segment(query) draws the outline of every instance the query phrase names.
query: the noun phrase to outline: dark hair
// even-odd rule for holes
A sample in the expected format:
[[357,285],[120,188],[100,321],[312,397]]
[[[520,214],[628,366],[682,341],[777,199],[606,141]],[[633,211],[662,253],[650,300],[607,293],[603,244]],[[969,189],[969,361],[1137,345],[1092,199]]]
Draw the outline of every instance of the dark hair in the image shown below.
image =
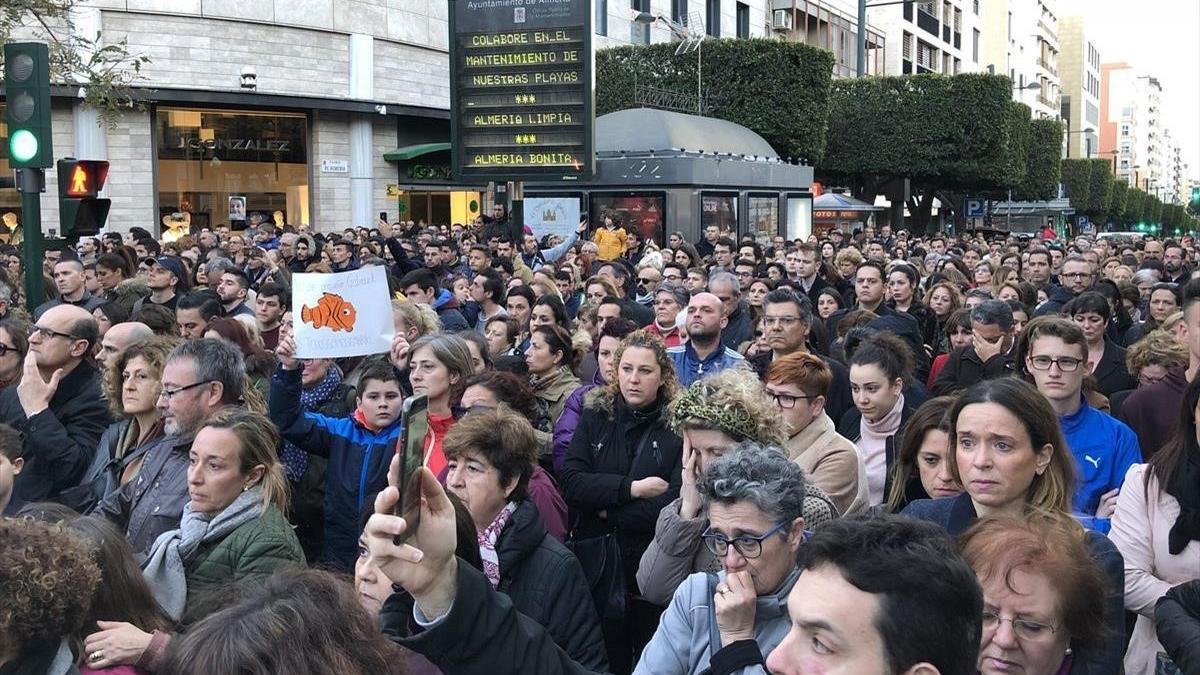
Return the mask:
[[849,360],[851,366],[856,365],[862,366],[874,364],[878,366],[890,380],[902,379],[907,381],[913,370],[913,358],[910,348],[904,340],[890,333],[877,332],[867,337],[863,338]]
[[537,298],[530,286],[522,284],[508,290],[506,301],[513,298],[514,296],[524,298],[532,310]]
[[120,301],[110,301],[102,304],[97,307],[110,323],[115,325],[116,324],[128,322],[132,311],[132,306]]
[[1013,327],[1014,321],[1011,308],[1004,300],[987,299],[972,309],[969,317],[972,324],[977,323],[984,325],[994,325],[999,326],[1001,330],[1008,331]]
[[351,675],[402,675],[404,667],[395,646],[380,631],[374,618],[361,608],[351,586],[334,573],[305,569],[289,569],[240,587],[236,603],[210,615],[173,640],[164,667],[158,671],[163,675],[272,675],[276,673],[309,673],[324,672]]
[[907,264],[902,263],[893,265],[889,273],[901,272],[908,278],[910,285],[913,289],[913,300],[917,301],[918,287],[920,277],[915,268]]
[[0,423],[0,454],[11,462],[24,456],[23,434],[8,424]]
[[839,309],[845,309],[845,302],[840,292],[833,286],[827,286],[818,293],[818,299],[823,296],[827,296],[833,299]]
[[103,267],[107,269],[117,271],[121,273],[124,279],[129,279],[136,275],[129,260],[123,256],[116,253],[106,253],[97,258],[95,265],[98,267]]
[[636,322],[622,317],[617,317],[606,321],[597,338],[597,348],[601,338],[606,337],[614,338],[618,340],[622,340],[626,337],[639,329]]
[[131,623],[146,632],[157,630],[169,631],[174,625],[157,603],[144,577],[124,532],[102,518],[85,516],[69,521],[68,527],[87,543],[100,570],[101,580],[94,595],[90,613],[83,627],[83,636],[97,630],[96,624],[99,620]]
[[227,269],[222,271],[222,275],[229,275],[234,278],[238,285],[240,287],[244,290],[249,290],[251,283],[244,273],[238,269]]
[[[905,424],[900,442],[898,455],[893,468],[894,474],[887,502],[889,512],[898,513],[909,503],[918,499],[926,499],[931,498],[924,489],[917,466],[918,459],[917,455],[929,431],[938,430],[948,433],[950,426],[948,414],[954,402],[954,396],[942,396],[928,400],[920,406]],[[954,462],[953,449],[947,454],[946,461]]]
[[788,287],[780,287],[769,292],[764,299],[764,305],[790,303],[795,305],[800,322],[810,326],[813,322],[812,304],[808,297],[800,294]]
[[464,390],[474,386],[481,386],[493,394],[497,400],[523,416],[532,424],[537,424],[542,414],[528,379],[510,372],[489,371],[472,377],[465,382]]
[[141,322],[148,326],[156,335],[171,336],[178,336],[178,329],[175,314],[168,306],[146,302],[130,316],[130,321]]
[[551,354],[558,353],[562,354],[560,365],[568,368],[574,371],[576,364],[576,352],[569,333],[558,325],[542,325],[533,330],[531,334],[541,334],[546,342]]
[[407,273],[400,279],[399,286],[401,290],[408,288],[409,286],[416,285],[423,291],[438,289],[437,276],[428,268],[418,268]]
[[506,315],[498,315],[487,320],[485,324],[485,328],[496,322],[500,322],[504,324],[506,329],[507,341],[510,345],[514,345],[521,333],[521,327],[518,321],[513,317]]
[[236,345],[242,353],[246,370],[252,377],[256,375],[269,378],[275,369],[275,359],[274,355],[260,347],[252,341],[246,328],[239,320],[229,317],[223,317],[212,320],[209,324],[207,330],[215,332],[224,339]]
[[241,398],[247,381],[243,357],[237,347],[221,340],[209,338],[203,338],[184,342],[172,350],[167,360],[168,363],[183,358],[191,359],[198,381],[217,382],[222,385],[222,403],[229,405],[237,403]]
[[496,469],[498,482],[502,487],[515,480],[515,488],[508,497],[508,501],[517,502],[526,496],[528,483],[537,463],[539,445],[531,423],[524,415],[514,415],[506,406],[495,410],[470,414],[463,417],[454,424],[447,433],[443,442],[443,450],[448,461],[453,461],[467,453],[479,454]]
[[506,290],[505,285],[501,278],[496,274],[480,273],[476,278],[482,278],[484,291],[491,300],[498,305],[503,305],[506,297]]
[[1108,301],[1101,293],[1093,291],[1085,291],[1067,303],[1062,310],[1062,316],[1070,318],[1077,314],[1095,313],[1101,316],[1103,320],[1107,323],[1111,317],[1112,309]]
[[290,289],[284,284],[277,282],[269,282],[262,285],[257,292],[257,297],[274,297],[278,298],[281,310],[286,311],[290,310]]
[[799,566],[806,571],[831,565],[851,586],[877,597],[878,607],[871,622],[879,634],[889,672],[900,673],[921,662],[933,664],[941,674],[974,673],[982,634],[983,595],[974,573],[943,528],[933,524],[899,516],[881,515],[872,517],[858,516],[835,519],[818,530],[799,549]]
[[571,323],[562,300],[554,295],[546,294],[536,299],[532,306],[535,307],[542,306],[549,307],[554,317],[555,324],[569,331],[571,328]]
[[876,260],[867,259],[858,264],[855,271],[855,279],[857,276],[857,272],[865,268],[872,268],[878,271],[882,281],[886,282],[888,274],[883,264]]
[[383,383],[394,382],[403,389],[403,380],[400,373],[389,361],[382,359],[377,359],[369,362],[365,365],[359,377],[359,395],[366,387],[366,383],[370,380],[374,380]]
[[183,310],[198,310],[201,316],[206,322],[222,314],[222,307],[218,295],[210,289],[199,289],[187,293],[181,296],[176,305],[176,312]]

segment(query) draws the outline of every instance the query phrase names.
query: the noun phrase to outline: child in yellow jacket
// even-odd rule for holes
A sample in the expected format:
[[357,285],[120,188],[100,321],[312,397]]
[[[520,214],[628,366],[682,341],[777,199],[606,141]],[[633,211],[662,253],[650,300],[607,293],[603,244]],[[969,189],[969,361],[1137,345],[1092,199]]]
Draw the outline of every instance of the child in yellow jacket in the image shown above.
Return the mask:
[[611,260],[621,257],[626,250],[628,235],[624,228],[618,227],[610,216],[604,216],[604,226],[595,232],[592,240],[598,247],[597,257],[602,260]]

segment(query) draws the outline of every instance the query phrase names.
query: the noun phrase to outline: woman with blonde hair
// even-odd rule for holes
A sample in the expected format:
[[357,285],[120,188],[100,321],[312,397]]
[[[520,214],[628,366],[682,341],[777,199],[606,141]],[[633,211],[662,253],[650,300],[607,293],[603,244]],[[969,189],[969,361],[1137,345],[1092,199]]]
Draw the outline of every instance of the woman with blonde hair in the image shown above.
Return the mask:
[[[950,410],[951,474],[965,492],[956,497],[912,501],[902,514],[941,525],[954,537],[963,533],[979,518],[1000,515],[1028,519],[1040,512],[1050,512],[1071,519],[1071,501],[1076,481],[1075,460],[1066,443],[1059,420],[1046,398],[1033,386],[1013,376],[983,381],[962,393]],[[1124,608],[1121,590],[1125,587],[1122,557],[1108,537],[1090,530],[1082,534],[1093,561],[1103,569],[1108,589],[1103,615],[1106,638],[1099,647],[1077,650],[1074,657],[1088,669],[1074,672],[1119,673],[1124,652]],[[1083,529],[1076,520],[1072,526]]]
[[198,601],[207,592],[233,582],[250,582],[268,577],[279,568],[305,565],[304,553],[284,514],[288,503],[288,485],[276,451],[281,437],[271,421],[260,414],[230,407],[209,418],[197,432],[190,449],[190,461],[187,474],[189,497],[178,529],[163,533],[152,546],[142,570],[159,604],[170,617],[186,625],[203,618]]

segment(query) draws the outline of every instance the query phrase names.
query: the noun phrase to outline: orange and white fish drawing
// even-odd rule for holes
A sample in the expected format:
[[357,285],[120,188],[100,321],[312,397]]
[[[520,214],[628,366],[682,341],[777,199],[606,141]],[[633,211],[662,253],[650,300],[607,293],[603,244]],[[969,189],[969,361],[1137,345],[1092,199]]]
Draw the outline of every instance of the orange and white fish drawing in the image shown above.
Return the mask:
[[339,295],[328,293],[324,293],[313,308],[305,305],[301,309],[301,321],[310,324],[314,329],[329,328],[334,331],[352,331],[356,321],[357,315],[354,305],[346,301]]

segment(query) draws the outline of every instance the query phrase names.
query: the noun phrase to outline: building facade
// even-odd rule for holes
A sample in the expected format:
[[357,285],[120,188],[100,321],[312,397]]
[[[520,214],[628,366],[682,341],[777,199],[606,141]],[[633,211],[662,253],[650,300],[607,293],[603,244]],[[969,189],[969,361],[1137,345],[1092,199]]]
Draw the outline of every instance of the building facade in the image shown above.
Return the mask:
[[1099,152],[1101,60],[1101,53],[1097,44],[1086,32],[1084,16],[1069,16],[1061,18],[1058,24],[1058,34],[1061,50],[1058,61],[1061,82],[1060,103],[1062,118],[1066,125],[1066,156],[1074,158],[1089,158]]
[[983,4],[984,66],[994,73],[1008,75],[1013,81],[1015,100],[1029,105],[1034,118],[1057,118],[1061,117],[1060,100],[1061,79],[1058,68],[1060,51],[1056,3],[1052,0],[986,0]]
[[952,75],[980,70],[980,58],[982,54],[981,5],[980,0],[925,0],[915,3],[885,5],[870,9],[870,21],[878,23],[883,29],[887,39],[885,61],[887,75],[901,75],[923,73],[937,73]]

